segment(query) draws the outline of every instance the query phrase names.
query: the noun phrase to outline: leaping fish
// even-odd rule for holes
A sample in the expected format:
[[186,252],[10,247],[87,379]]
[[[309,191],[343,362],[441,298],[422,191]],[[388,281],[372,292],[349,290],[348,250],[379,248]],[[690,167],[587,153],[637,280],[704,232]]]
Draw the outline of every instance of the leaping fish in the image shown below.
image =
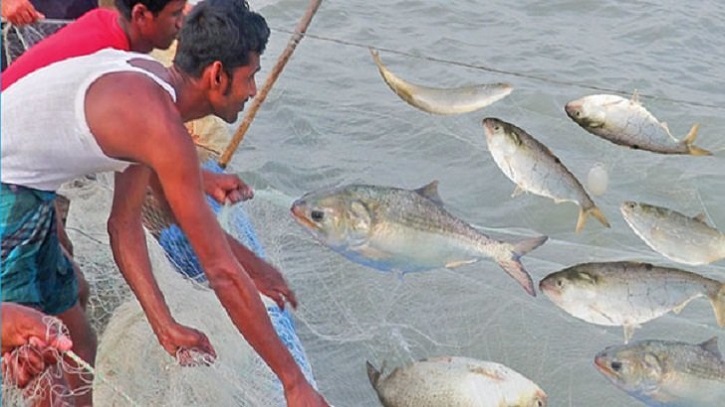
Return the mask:
[[725,327],[725,285],[718,281],[688,271],[667,267],[659,267],[647,263],[627,262],[587,263],[576,265],[548,275],[539,284],[540,290],[558,306],[574,317],[599,325],[624,327],[625,342],[629,341],[636,327],[672,311],[678,313],[695,298],[706,296],[710,299],[718,324]]
[[556,203],[567,201],[577,203],[580,207],[576,229],[578,233],[584,226],[588,215],[592,215],[606,227],[610,226],[605,216],[595,204],[579,181],[548,148],[523,130],[511,124],[495,118],[484,118],[483,125],[489,150],[498,166],[506,176],[516,184],[514,195],[522,191],[530,192],[535,194],[553,199]]
[[401,273],[427,270],[444,267],[453,268],[487,258],[493,259],[531,295],[536,296],[532,279],[520,261],[520,257],[547,241],[547,236],[528,238],[515,242],[500,241],[487,236],[445,210],[437,191],[437,181],[427,185],[415,190],[369,185],[352,185],[310,192],[294,202],[291,211],[298,223],[303,226],[319,241],[354,262],[385,271],[395,271]]
[[700,125],[694,124],[689,132],[683,140],[678,140],[672,136],[666,123],[661,123],[646,109],[640,104],[636,91],[630,100],[617,95],[605,94],[590,95],[570,102],[565,105],[565,111],[569,117],[587,131],[618,145],[665,154],[711,155],[711,152],[693,145]]
[[474,85],[455,88],[436,88],[418,85],[406,81],[393,74],[383,64],[376,50],[370,49],[373,58],[385,82],[397,95],[411,105],[429,113],[444,115],[453,115],[471,112],[485,107],[509,95],[513,89],[511,85],[504,83]]
[[627,201],[620,206],[621,213],[629,226],[649,247],[671,260],[688,265],[701,265],[708,264],[725,258],[725,235],[705,222],[704,214],[693,217],[687,216],[674,210],[649,204]]
[[611,346],[600,352],[594,358],[595,367],[617,387],[637,399],[652,407],[722,407],[725,402],[725,364],[718,346],[716,336],[709,340],[699,344],[659,340],[646,340],[627,345]]

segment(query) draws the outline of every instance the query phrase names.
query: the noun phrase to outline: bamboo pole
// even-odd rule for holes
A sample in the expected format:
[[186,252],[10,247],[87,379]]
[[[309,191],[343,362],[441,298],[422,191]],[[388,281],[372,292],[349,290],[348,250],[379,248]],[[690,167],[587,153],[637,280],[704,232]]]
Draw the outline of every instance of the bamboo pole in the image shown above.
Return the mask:
[[299,22],[285,49],[279,57],[276,63],[267,77],[263,86],[254,98],[240,125],[226,149],[220,158],[218,163],[221,168],[225,169],[234,153],[243,139],[256,114],[271,88],[280,74],[304,35],[314,15],[319,7],[322,0],[311,0],[302,18]]

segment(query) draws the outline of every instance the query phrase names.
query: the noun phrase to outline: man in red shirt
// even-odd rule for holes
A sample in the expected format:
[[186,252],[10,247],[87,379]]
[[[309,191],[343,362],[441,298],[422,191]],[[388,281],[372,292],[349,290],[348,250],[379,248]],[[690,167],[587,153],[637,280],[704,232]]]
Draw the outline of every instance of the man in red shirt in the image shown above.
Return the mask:
[[106,9],[98,9],[92,10],[31,48],[13,62],[2,74],[2,90],[6,89],[18,80],[29,73],[55,62],[74,57],[90,54],[102,49],[108,48],[145,53],[149,53],[155,48],[167,49],[177,36],[182,23],[186,4],[185,0],[156,1],[142,0],[116,0],[116,6],[121,13]]

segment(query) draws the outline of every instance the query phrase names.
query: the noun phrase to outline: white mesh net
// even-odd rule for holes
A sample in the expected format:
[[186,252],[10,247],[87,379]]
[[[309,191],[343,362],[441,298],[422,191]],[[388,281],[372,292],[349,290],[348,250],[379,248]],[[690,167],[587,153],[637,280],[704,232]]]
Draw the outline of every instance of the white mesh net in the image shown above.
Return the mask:
[[67,24],[67,20],[57,20],[47,19],[36,23],[19,27],[11,24],[3,24],[2,34],[3,52],[3,62],[8,64],[8,65],[28,49],[44,38],[52,34]]

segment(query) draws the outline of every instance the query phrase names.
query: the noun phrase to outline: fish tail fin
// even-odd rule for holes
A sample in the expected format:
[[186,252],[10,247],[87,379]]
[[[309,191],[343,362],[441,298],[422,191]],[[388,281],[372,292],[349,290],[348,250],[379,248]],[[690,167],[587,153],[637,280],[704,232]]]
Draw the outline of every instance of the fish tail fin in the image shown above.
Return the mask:
[[717,322],[720,327],[725,327],[725,284],[722,284],[717,291],[710,295],[710,299],[715,315]]
[[523,240],[518,242],[514,245],[514,249],[515,259],[518,260],[518,258],[524,255],[540,246],[548,240],[548,236],[538,236],[540,237],[531,238]]
[[539,237],[522,240],[514,245],[514,251],[512,257],[508,260],[499,262],[500,266],[523,287],[528,294],[535,297],[536,293],[533,281],[530,275],[525,269],[519,259],[522,256],[543,244],[548,238],[548,236],[539,236]]
[[695,123],[692,127],[686,136],[683,141],[686,146],[690,155],[700,156],[711,155],[713,154],[709,151],[696,146],[693,144],[696,138],[697,138],[697,134],[699,129],[699,124]]
[[369,361],[366,361],[366,365],[368,377],[373,388],[377,388],[377,384],[382,373],[382,372],[377,370]]
[[583,229],[585,225],[589,215],[593,216],[595,218],[606,227],[608,228],[611,226],[603,213],[599,208],[594,205],[586,209],[582,208],[580,209],[576,227],[575,232],[578,233]]

